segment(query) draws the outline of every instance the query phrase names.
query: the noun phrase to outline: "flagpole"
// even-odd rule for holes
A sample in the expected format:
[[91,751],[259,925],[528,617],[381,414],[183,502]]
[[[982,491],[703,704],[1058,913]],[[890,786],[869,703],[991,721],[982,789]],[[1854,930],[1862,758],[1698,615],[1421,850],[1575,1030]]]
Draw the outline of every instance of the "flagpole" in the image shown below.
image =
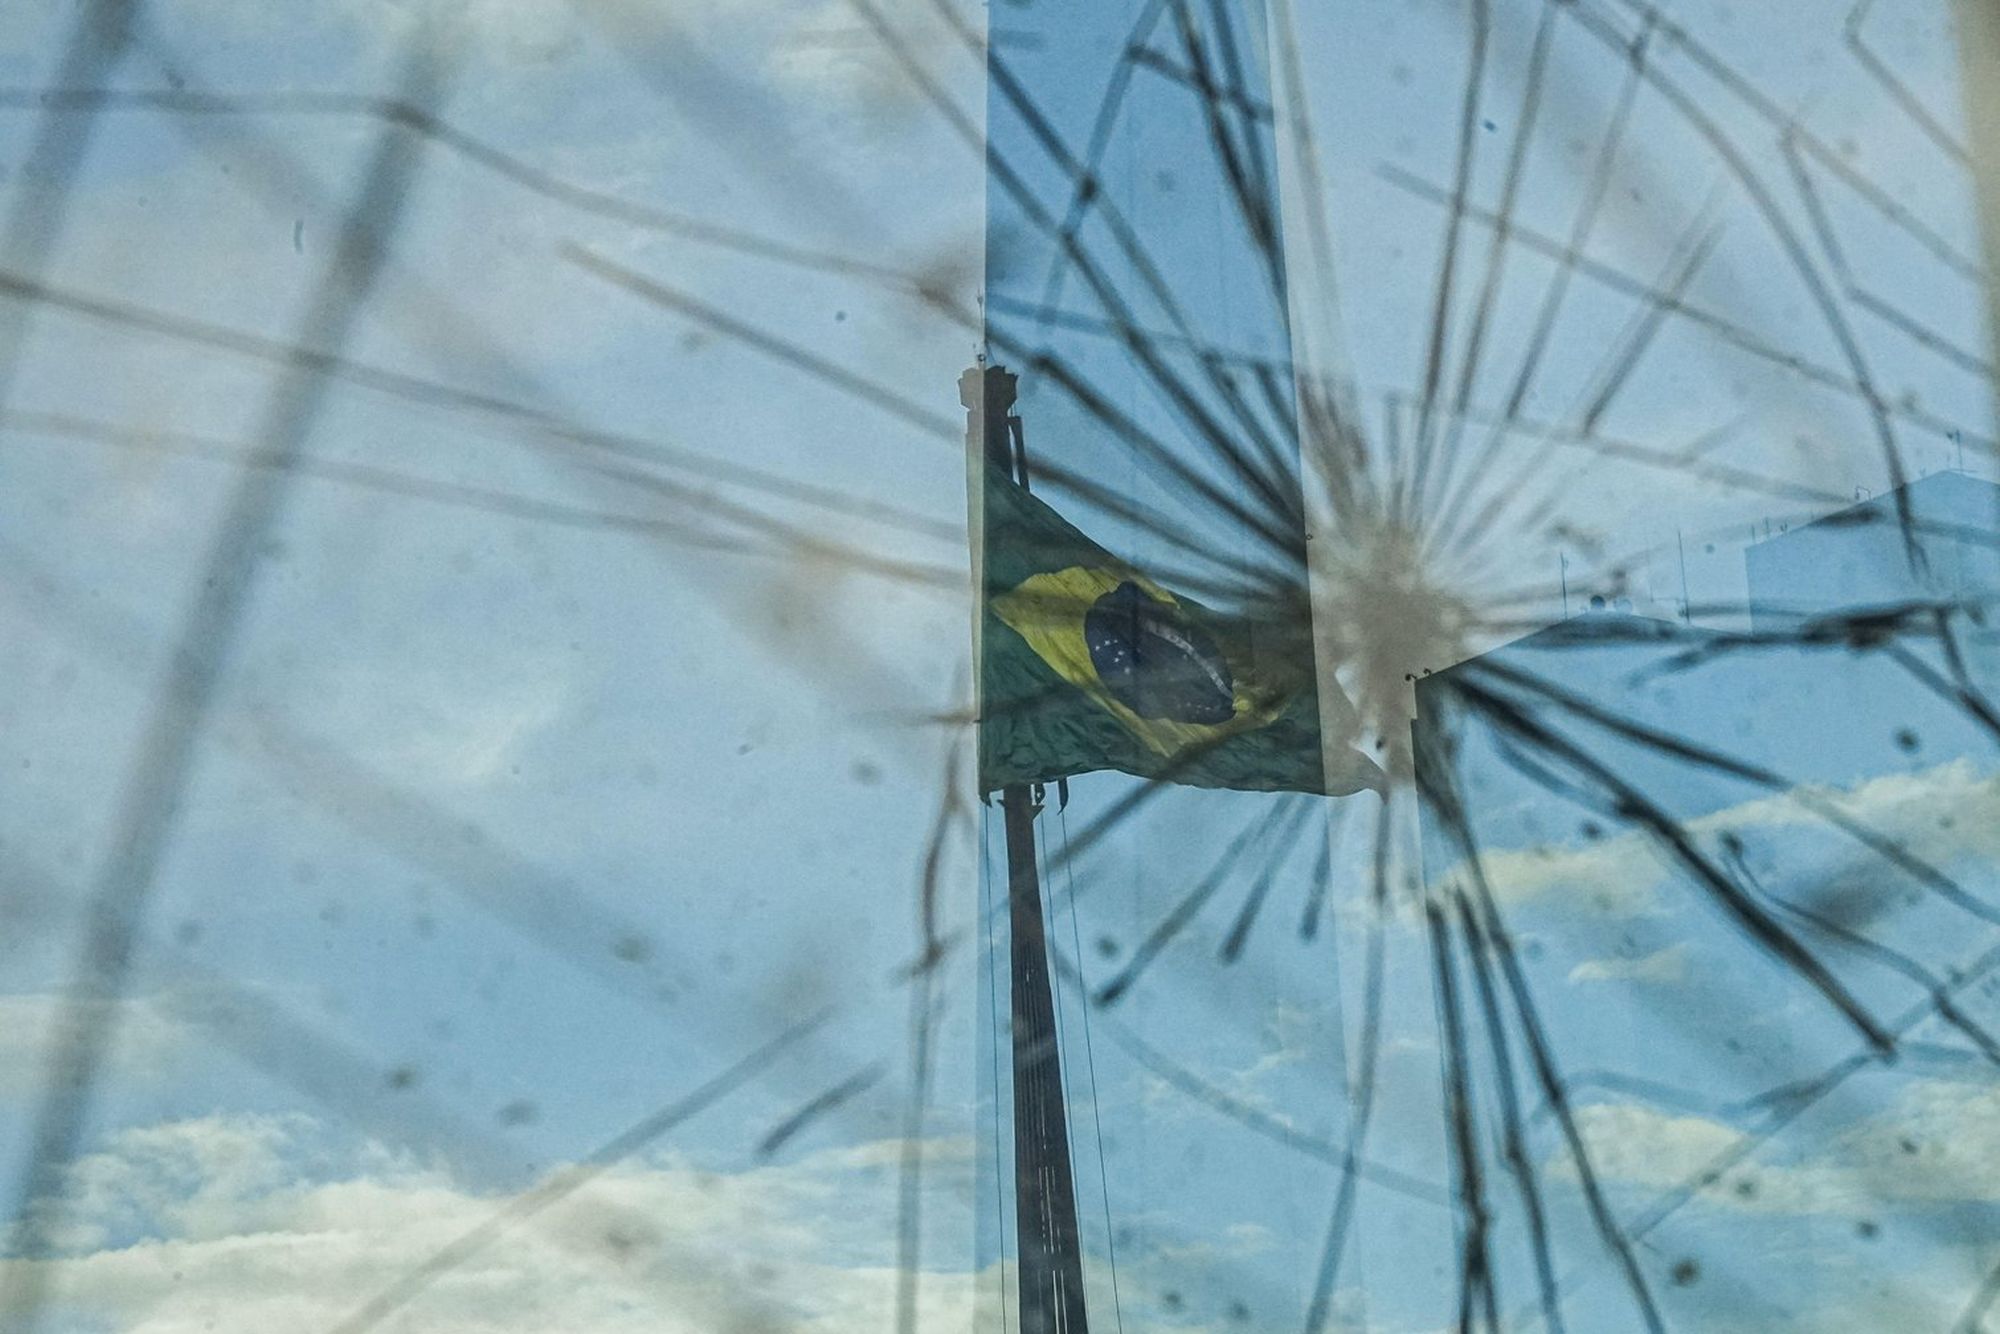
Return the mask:
[[[1040,785],[1010,784],[1001,790],[1008,872],[1010,939],[1012,1083],[1019,1334],[1088,1334],[1065,1096],[1038,867],[1035,822],[1042,808]],[[1018,378],[998,365],[970,367],[960,378],[961,401],[968,410],[967,431],[972,484],[975,596],[984,597],[980,495],[988,465],[1025,489],[1029,481],[1024,435],[1019,417],[1013,414]]]

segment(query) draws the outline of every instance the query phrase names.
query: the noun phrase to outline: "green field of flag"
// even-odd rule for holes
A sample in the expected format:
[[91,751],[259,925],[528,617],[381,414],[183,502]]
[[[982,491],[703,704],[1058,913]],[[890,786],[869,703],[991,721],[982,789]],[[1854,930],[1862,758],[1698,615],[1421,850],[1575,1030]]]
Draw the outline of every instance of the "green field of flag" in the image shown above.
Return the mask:
[[[1305,605],[1260,616],[1226,616],[1163,587],[1092,541],[1049,506],[995,469],[986,469],[983,502],[983,605],[981,631],[981,774],[983,790],[1107,769],[1199,787],[1346,794],[1380,785],[1381,772],[1360,752],[1341,748],[1329,772]],[[1334,721],[1351,735],[1352,713]]]

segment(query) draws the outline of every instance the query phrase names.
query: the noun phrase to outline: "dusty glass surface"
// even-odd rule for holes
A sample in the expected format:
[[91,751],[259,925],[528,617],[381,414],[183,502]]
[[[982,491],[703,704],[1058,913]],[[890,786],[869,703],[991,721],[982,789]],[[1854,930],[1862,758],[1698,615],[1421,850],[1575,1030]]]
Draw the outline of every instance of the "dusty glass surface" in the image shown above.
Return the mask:
[[0,1328],[52,1332],[979,1331],[1973,1331],[2000,1326],[2000,629],[1991,267],[2000,213],[2000,13],[1984,0],[1076,0],[77,0],[0,9],[0,955]]

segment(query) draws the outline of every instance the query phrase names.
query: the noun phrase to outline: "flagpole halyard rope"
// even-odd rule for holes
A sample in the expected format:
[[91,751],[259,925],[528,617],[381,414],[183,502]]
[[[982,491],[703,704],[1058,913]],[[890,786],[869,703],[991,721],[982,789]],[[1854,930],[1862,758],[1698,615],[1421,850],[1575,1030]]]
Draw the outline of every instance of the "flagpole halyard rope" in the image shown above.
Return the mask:
[[1002,1092],[1000,1057],[1002,1033],[999,1015],[999,981],[995,943],[993,938],[995,918],[991,905],[992,882],[991,807],[982,802],[980,823],[981,845],[981,876],[980,885],[985,932],[983,945],[988,976],[988,1019],[993,1035],[992,1062],[994,1085],[994,1113],[992,1126],[994,1145],[996,1244],[999,1250],[999,1288],[1001,1304],[1001,1333],[1005,1334],[1009,1327],[1005,1257],[1007,1229],[1006,1208],[1002,1170],[1005,1159],[1002,1146],[1000,1107]]
[[1068,889],[1068,907],[1079,986],[1082,994],[1082,1029],[1085,1043],[1087,1072],[1090,1084],[1095,1146],[1099,1164],[1101,1195],[1106,1227],[1107,1265],[1110,1275],[1115,1322],[1119,1334],[1123,1334],[1122,1307],[1117,1272],[1115,1227],[1108,1189],[1108,1174],[1104,1152],[1098,1089],[1091,1032],[1089,988],[1082,971],[1084,955],[1081,949],[1073,871],[1070,861],[1065,804],[1058,807],[1058,824],[1061,841],[1061,861]]

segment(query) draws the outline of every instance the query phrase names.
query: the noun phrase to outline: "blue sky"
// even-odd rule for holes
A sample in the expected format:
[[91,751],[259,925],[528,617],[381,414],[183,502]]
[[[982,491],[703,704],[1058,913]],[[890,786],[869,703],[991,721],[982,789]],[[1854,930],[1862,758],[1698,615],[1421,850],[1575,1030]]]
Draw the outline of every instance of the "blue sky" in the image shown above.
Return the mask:
[[[929,834],[968,696],[965,483],[955,380],[976,350],[973,329],[910,295],[559,205],[432,142],[381,290],[344,351],[367,365],[500,397],[698,459],[620,458],[494,412],[448,410],[343,382],[328,398],[307,453],[351,472],[297,479],[273,536],[150,908],[144,949],[79,1163],[60,1330],[328,1329],[396,1273],[823,1005],[835,1015],[746,1086],[438,1282],[392,1330],[885,1329],[891,1310],[915,897]],[[984,170],[842,3],[760,0],[574,7],[528,0],[157,0],[121,88],[392,94],[404,46],[429,24],[456,58],[444,118],[563,181],[715,225],[916,274],[971,312],[985,243]],[[1335,1175],[1188,1100],[1131,1058],[1128,1033],[1309,1136],[1340,1139],[1374,798],[1335,815],[1331,927],[1309,946],[1296,933],[1317,842],[1289,850],[1246,958],[1215,961],[1247,886],[1234,881],[1121,1006],[1093,1020],[1094,1096],[1074,1108],[1086,1245],[1119,1252],[1120,1306],[1135,1329],[1294,1328]],[[19,687],[0,708],[0,855],[11,887],[0,964],[0,1154],[19,1162],[83,893],[102,864],[119,788],[235,469],[214,459],[98,442],[11,421],[0,460],[0,663]],[[1883,483],[1865,411],[1693,319],[1669,319],[1601,423],[1606,435],[1662,451],[1724,427],[1705,474],[1506,443],[1558,520],[1497,538],[1451,577],[1462,601],[1491,619],[1555,620],[1560,559],[1581,592],[1625,583],[1642,612],[1672,609],[1683,534],[1693,602],[1740,608],[1749,528]],[[1685,1328],[1933,1329],[1947,1322],[1999,1186],[1989,1090],[1948,1063],[1867,1077],[1868,1097],[1799,1124],[1759,1162],[1762,1196],[1702,1198],[1664,1228],[1647,1266],[1712,1256],[1704,1283],[1667,1290]],[[100,115],[47,284],[282,341],[296,329],[381,124],[363,115],[176,117],[128,108]],[[1544,1003],[1578,1063],[1732,1089],[1845,1041],[1801,993],[1757,972],[1638,843],[1511,820],[1518,792],[1492,799]],[[1341,341],[1373,434],[1388,395],[1415,391],[1442,214],[1383,170],[1449,183],[1466,31],[1461,4],[1303,7],[1297,17],[1338,249]],[[1839,44],[1845,5],[1688,5],[1680,21],[1959,249],[1976,251],[1964,183]],[[269,361],[40,308],[6,407],[246,450],[272,391]],[[926,1123],[924,1328],[965,1328],[979,1265],[979,955],[968,946],[999,832],[968,802],[946,825],[939,1067]],[[1098,984],[1259,805],[1230,795],[1177,791],[1073,869],[1086,891],[1055,931]],[[1723,172],[1685,120],[1648,94],[1590,255],[1654,283]],[[1451,1302],[1448,1212],[1370,1185],[1335,1311],[1347,1328],[1438,1329]],[[1443,1182],[1436,1038],[1422,938],[1407,914],[1390,923],[1391,1015],[1374,1157],[1423,1181]],[[1831,366],[1840,354],[1743,192],[1723,191],[1714,250],[1686,297],[1754,341]],[[1914,757],[1879,736],[1880,769],[1805,773],[1893,822],[1955,802],[1963,868],[1990,870],[1991,767],[1972,733],[1937,722]],[[1146,198],[1159,170],[1138,138],[1110,173],[1213,337],[1272,344],[1223,215]],[[1625,66],[1566,24],[1520,210],[1523,224],[1564,236]],[[1855,278],[1970,348],[1982,338],[1975,287],[1834,182],[1825,196]],[[1916,470],[1957,461],[1944,421],[1990,436],[1989,385],[1878,319],[1858,326]],[[1631,1207],[1753,1121],[1603,1090],[1584,1112]],[[569,245],[777,334],[914,402],[934,423],[879,409],[584,270]],[[1529,408],[1559,425],[1634,316],[1629,296],[1579,278]],[[1107,47],[1011,3],[994,10],[1067,134],[1086,135]],[[1492,206],[1537,6],[1495,4],[1495,83],[1471,193]],[[1939,5],[1882,14],[1869,33],[1948,121],[1956,93]],[[1730,808],[1773,874],[1815,882],[1839,849],[1746,792]],[[732,556],[661,530],[721,501],[779,517],[810,539]],[[0,78],[31,90],[53,77],[68,11],[0,15]],[[884,11],[975,117],[981,66],[922,3]],[[1660,59],[1779,182],[1777,135],[1661,38]],[[901,526],[747,489],[698,461],[755,469],[916,516]],[[1518,348],[1550,265],[1531,252],[1512,258],[1492,343]],[[1051,405],[1028,414],[1031,445],[1134,476]],[[764,1158],[758,1142],[801,1105],[859,1075],[868,1087]],[[540,518],[388,492],[414,479],[538,502]],[[1619,1328],[1616,1286],[1593,1269],[1571,1312],[1577,1328]],[[1895,938],[1933,960],[1979,943],[1916,913]],[[943,572],[938,580],[883,579],[846,563],[835,545]],[[1091,362],[1131,410],[1164,421],[1120,358]],[[1123,790],[1108,776],[1076,783],[1070,831]],[[0,120],[10,169],[43,121],[18,104]],[[1708,720],[1763,716],[1753,691],[1721,684]],[[1856,1244],[1857,1192],[1883,1208],[1878,1243]],[[1479,402],[1504,398],[1509,355],[1474,380]],[[1718,1054],[1711,1030],[1739,1019],[1746,1053]],[[1103,535],[1140,560],[1159,535]],[[1144,102],[1171,140],[1173,99]],[[1561,1233],[1587,1231],[1569,1193]],[[1486,625],[1465,652],[1516,635]]]

